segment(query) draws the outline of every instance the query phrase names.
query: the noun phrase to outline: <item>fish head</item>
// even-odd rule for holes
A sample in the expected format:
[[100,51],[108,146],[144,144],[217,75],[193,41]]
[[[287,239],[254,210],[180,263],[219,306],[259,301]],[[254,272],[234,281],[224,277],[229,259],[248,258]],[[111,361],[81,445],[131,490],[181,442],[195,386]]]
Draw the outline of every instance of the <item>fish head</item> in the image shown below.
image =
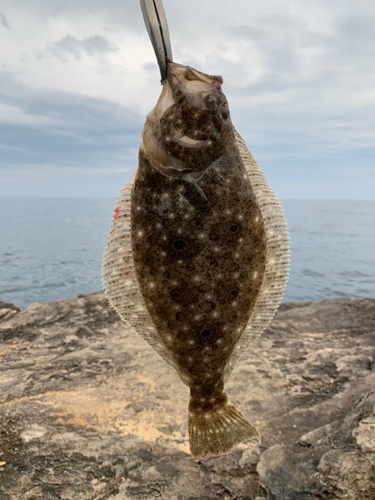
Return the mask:
[[221,156],[229,140],[234,141],[234,135],[227,100],[221,88],[223,81],[222,76],[214,76],[206,74],[187,66],[169,62],[167,66],[167,77],[163,84],[162,92],[154,109],[148,114],[142,135],[144,151],[155,168],[165,175],[176,177],[199,180],[210,165]]

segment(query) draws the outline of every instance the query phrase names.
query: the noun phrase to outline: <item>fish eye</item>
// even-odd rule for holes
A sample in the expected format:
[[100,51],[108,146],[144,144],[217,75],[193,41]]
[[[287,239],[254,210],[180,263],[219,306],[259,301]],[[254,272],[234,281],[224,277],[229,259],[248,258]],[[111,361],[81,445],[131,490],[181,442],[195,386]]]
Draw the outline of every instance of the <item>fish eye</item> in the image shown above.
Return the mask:
[[206,104],[209,109],[213,109],[216,108],[217,104],[217,98],[213,95],[209,95],[204,98]]
[[229,110],[227,102],[225,106],[224,104],[221,109],[221,114],[222,118],[226,120],[229,116],[230,113]]
[[174,242],[174,245],[177,250],[179,250],[183,249],[186,245],[186,243],[182,240],[178,240]]

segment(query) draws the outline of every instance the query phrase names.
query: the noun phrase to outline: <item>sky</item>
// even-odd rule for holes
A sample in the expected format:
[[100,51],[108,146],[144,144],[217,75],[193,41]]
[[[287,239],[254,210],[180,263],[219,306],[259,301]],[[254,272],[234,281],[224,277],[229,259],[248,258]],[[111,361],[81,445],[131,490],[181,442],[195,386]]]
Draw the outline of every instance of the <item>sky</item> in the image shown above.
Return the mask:
[[[280,199],[375,199],[375,10],[373,0],[264,0],[260,2],[245,0],[163,0],[168,21],[174,61],[211,74],[221,74],[224,79],[223,90],[228,99],[233,124],[245,140],[273,189]],[[16,0],[3,0],[0,5],[0,185],[0,196],[20,196],[115,197],[137,165],[137,158],[145,116],[154,106],[161,91],[159,70],[144,24],[138,0]]]

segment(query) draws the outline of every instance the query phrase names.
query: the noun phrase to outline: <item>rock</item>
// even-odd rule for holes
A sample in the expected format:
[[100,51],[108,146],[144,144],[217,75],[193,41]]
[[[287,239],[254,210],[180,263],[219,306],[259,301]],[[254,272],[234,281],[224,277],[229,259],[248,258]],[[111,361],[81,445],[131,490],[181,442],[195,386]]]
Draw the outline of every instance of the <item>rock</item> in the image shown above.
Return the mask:
[[325,489],[325,485],[317,474],[316,467],[320,457],[319,450],[312,448],[308,450],[302,448],[296,444],[285,445],[283,444],[277,444],[267,449],[261,456],[257,469],[261,481],[266,487],[270,494],[270,498],[280,500],[291,500],[314,499],[313,493],[320,493]]
[[357,428],[353,430],[352,434],[356,441],[357,445],[363,453],[375,453],[375,415],[370,417],[362,420]]
[[247,500],[375,500],[375,299],[341,299],[329,301],[283,304],[270,327],[259,340],[240,360],[227,386],[228,396],[262,433],[262,444],[253,448],[242,444],[227,456],[210,458],[195,464],[188,452],[187,417],[188,391],[175,374],[148,345],[118,319],[102,292],[66,300],[34,305],[22,310],[10,304],[0,303],[0,500],[129,500],[158,498],[172,500],[218,499]]
[[37,424],[31,424],[24,429],[20,436],[22,440],[26,443],[27,443],[32,440],[41,438],[47,432],[46,428],[41,426]]
[[244,451],[241,458],[238,464],[242,467],[248,464],[249,465],[254,465],[258,464],[261,455],[264,450],[263,446],[254,446],[250,447]]
[[14,305],[0,301],[0,321],[3,321],[11,318],[18,313],[21,309]]

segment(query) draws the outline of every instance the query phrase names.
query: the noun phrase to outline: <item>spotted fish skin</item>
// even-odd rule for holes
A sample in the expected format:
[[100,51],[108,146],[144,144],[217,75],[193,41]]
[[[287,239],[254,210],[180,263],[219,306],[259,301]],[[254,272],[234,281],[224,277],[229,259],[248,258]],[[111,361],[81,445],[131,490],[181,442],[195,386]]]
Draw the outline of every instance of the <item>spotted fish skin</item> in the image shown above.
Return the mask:
[[288,272],[288,248],[286,225],[281,208],[252,157],[231,122],[227,100],[221,89],[223,78],[205,74],[185,66],[169,63],[167,67],[167,78],[157,105],[147,117],[140,149],[138,170],[118,201],[102,268],[104,286],[110,302],[124,319],[174,368],[182,380],[190,389],[189,418],[189,438],[192,457],[196,460],[205,456],[229,453],[238,442],[260,439],[258,432],[236,407],[229,402],[224,389],[224,383],[239,356],[272,319],[282,295]]
[[205,413],[215,407],[222,396],[224,369],[247,323],[260,289],[265,268],[266,239],[261,213],[237,150],[233,147],[212,164],[199,184],[206,196],[207,202],[192,184],[180,179],[168,178],[153,168],[142,152],[132,194],[132,248],[135,267],[146,306],[163,341],[172,354],[179,372],[187,382],[192,392],[191,405]]

